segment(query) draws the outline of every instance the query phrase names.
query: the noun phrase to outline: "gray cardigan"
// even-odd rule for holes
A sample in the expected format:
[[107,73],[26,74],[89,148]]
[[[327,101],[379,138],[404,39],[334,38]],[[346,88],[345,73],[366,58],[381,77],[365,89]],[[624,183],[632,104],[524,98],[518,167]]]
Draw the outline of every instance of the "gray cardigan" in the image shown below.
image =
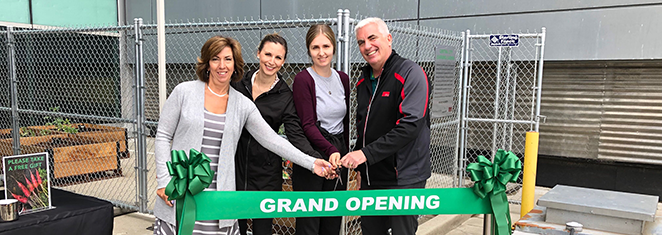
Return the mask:
[[[184,150],[187,154],[192,147],[200,152],[204,125],[204,96],[206,84],[199,80],[180,83],[176,86],[166,101],[161,112],[155,142],[155,149],[157,184],[157,189],[166,187],[171,178],[166,167],[166,162],[171,160],[170,154],[171,150]],[[217,173],[217,191],[235,191],[235,173],[234,158],[238,141],[244,126],[248,131],[263,147],[312,171],[315,159],[300,151],[283,138],[277,135],[263,119],[255,105],[246,97],[231,87],[229,92],[224,133],[220,149],[218,169],[214,169]],[[157,196],[154,211],[155,217],[175,225],[174,207],[167,206],[163,200]],[[220,227],[231,226],[235,220],[220,220]]]

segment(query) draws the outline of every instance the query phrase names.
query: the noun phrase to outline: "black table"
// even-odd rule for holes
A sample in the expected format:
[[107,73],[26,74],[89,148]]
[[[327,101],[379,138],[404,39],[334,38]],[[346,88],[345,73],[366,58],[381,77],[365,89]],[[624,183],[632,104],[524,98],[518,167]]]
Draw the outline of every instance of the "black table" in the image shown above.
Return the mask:
[[[51,198],[52,204],[57,208],[29,214],[20,215],[18,220],[10,222],[0,222],[0,235],[4,235],[15,234],[20,235],[43,234],[78,234],[111,235],[113,228],[113,206],[110,202],[92,197],[91,197],[51,188],[52,194]],[[0,191],[3,196],[5,191]]]

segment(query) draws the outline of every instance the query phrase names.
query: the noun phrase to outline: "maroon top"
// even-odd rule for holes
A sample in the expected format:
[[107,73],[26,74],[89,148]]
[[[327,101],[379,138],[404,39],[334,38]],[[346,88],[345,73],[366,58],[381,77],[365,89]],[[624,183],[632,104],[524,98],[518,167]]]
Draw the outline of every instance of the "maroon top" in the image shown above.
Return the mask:
[[[313,78],[307,70],[304,70],[296,75],[292,85],[293,95],[293,100],[296,110],[301,122],[304,133],[312,145],[326,153],[327,157],[335,152],[339,152],[336,147],[327,141],[323,136],[316,125],[317,121],[315,83]],[[349,85],[349,79],[348,75],[341,71],[337,71],[344,88],[345,93],[346,113],[343,119],[343,133],[345,141],[345,145],[349,148],[349,102],[350,98]]]

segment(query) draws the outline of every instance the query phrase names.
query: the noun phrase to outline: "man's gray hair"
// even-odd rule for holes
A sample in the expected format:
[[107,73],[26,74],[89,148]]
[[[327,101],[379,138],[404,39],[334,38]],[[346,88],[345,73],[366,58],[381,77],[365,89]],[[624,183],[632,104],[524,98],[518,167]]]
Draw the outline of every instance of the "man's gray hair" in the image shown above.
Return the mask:
[[390,34],[387,26],[385,22],[381,19],[376,17],[369,17],[371,18],[366,18],[360,21],[359,22],[355,27],[355,35],[359,29],[371,23],[373,23],[377,24],[379,32],[382,33],[384,37]]

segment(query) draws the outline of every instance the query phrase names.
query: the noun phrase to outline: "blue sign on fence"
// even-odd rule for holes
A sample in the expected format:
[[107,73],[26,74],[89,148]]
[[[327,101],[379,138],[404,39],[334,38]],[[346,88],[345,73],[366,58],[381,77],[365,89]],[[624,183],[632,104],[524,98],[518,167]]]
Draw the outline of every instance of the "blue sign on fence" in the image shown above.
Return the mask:
[[490,35],[490,46],[499,46],[517,47],[519,44],[519,35]]

